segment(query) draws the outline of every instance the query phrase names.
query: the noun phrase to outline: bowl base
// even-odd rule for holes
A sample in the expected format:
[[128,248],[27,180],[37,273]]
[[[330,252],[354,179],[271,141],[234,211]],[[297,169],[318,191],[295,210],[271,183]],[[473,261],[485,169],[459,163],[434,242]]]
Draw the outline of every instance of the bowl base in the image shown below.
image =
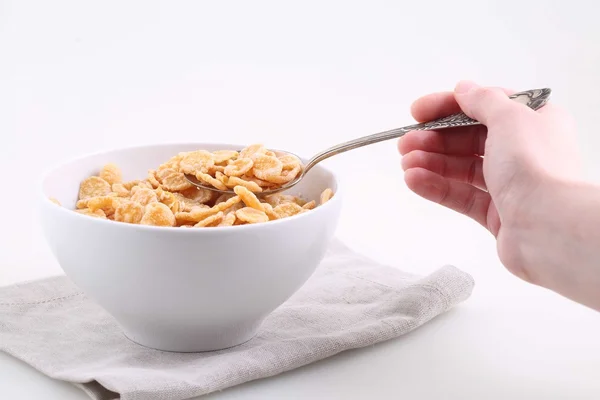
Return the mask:
[[128,329],[123,328],[122,332],[127,339],[136,344],[150,349],[169,352],[188,353],[210,352],[213,351],[223,350],[241,345],[253,339],[257,334],[262,321],[253,324],[245,329],[236,329],[233,335],[230,330],[223,330],[224,334],[207,336],[205,332],[199,332],[195,335],[191,335],[187,332],[182,335],[157,336],[147,332],[142,333],[134,332]]

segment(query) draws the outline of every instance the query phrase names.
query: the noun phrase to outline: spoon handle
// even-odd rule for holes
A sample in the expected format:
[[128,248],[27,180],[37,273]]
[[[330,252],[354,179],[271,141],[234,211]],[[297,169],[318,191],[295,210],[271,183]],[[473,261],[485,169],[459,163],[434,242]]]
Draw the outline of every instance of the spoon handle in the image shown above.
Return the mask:
[[[321,152],[308,161],[304,169],[304,173],[308,172],[313,166],[330,157],[341,153],[347,151],[375,143],[400,137],[410,131],[436,130],[457,127],[475,125],[479,125],[480,123],[461,112],[432,121],[394,129],[378,133],[363,137],[339,144]],[[551,89],[546,88],[542,89],[535,89],[512,94],[509,98],[527,106],[533,110],[537,110],[547,103],[551,93]]]

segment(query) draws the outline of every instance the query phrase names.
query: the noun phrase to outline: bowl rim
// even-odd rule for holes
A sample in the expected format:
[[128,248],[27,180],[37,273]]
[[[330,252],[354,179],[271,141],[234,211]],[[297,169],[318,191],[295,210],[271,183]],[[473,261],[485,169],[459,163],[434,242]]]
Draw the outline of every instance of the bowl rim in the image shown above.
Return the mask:
[[[64,213],[68,217],[81,218],[93,224],[109,224],[106,226],[120,226],[124,229],[161,232],[173,232],[179,234],[206,234],[231,231],[238,232],[267,228],[275,226],[325,212],[333,207],[340,207],[343,196],[343,191],[340,187],[340,180],[335,172],[321,164],[315,166],[314,168],[321,168],[332,176],[335,187],[334,196],[323,205],[319,205],[310,211],[281,219],[269,221],[262,223],[233,226],[212,227],[208,229],[197,229],[133,224],[92,217],[78,213],[64,206],[55,204],[44,191],[45,182],[56,170],[86,159],[120,151],[131,151],[150,148],[176,146],[187,147],[196,147],[205,145],[242,148],[248,145],[241,145],[229,143],[205,142],[162,142],[111,148],[87,153],[72,157],[46,168],[39,179],[38,187],[39,193],[42,198],[42,204],[55,207],[57,212]],[[294,152],[305,163],[307,158]]]

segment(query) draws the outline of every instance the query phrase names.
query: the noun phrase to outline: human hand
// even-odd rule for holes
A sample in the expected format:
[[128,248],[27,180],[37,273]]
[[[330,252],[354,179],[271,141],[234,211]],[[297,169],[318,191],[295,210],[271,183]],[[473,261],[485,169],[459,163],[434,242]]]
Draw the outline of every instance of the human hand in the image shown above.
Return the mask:
[[569,115],[550,102],[537,112],[508,98],[507,91],[495,88],[483,88],[469,82],[460,82],[454,92],[432,94],[417,100],[412,107],[412,114],[417,121],[427,121],[462,111],[484,125],[436,131],[410,132],[400,139],[399,146],[407,186],[420,196],[466,215],[483,225],[497,238],[499,256],[509,270],[527,280],[530,272],[523,269],[522,250],[516,242],[520,236],[516,231],[530,228],[541,221],[538,210],[559,183],[579,179],[580,158],[576,149],[574,126]]

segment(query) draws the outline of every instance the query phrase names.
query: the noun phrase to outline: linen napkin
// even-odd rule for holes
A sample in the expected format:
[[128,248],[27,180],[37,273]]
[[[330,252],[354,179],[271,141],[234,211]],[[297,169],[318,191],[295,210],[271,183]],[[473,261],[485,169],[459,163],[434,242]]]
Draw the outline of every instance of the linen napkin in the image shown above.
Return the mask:
[[352,251],[338,241],[334,241],[322,263],[306,284],[291,298],[268,317],[255,338],[244,344],[226,350],[203,353],[173,353],[154,350],[137,345],[127,339],[111,316],[90,300],[66,276],[61,276],[0,288],[0,349],[27,363],[52,378],[69,382],[83,389],[93,400],[179,400],[191,398],[257,379],[269,377],[325,358],[346,350],[368,346],[400,336],[420,326],[469,297],[475,284],[471,276],[452,266],[443,266],[426,277],[406,273],[397,268],[382,265]]

